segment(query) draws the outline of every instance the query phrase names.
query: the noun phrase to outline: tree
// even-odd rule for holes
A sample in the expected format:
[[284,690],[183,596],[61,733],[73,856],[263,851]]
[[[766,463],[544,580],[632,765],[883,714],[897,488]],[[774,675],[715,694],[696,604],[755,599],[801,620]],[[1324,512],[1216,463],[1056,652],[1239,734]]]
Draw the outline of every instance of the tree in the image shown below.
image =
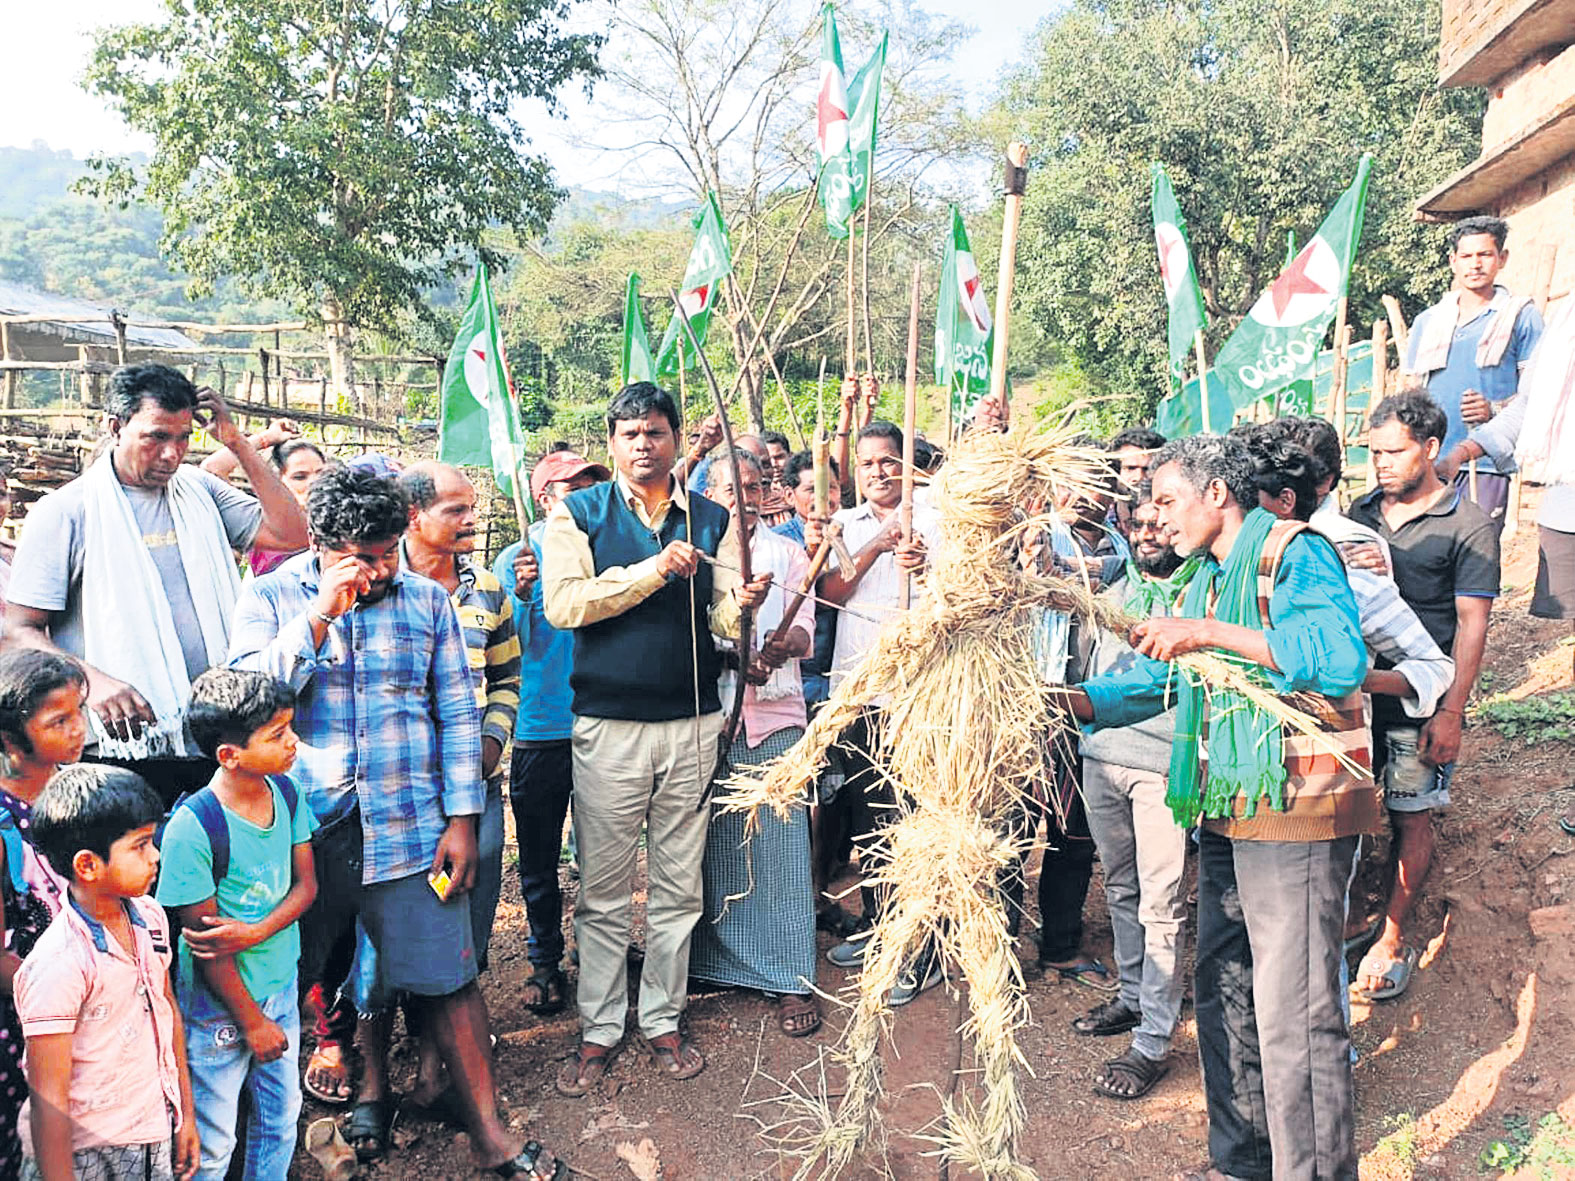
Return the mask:
[[[607,150],[635,161],[654,187],[699,198],[709,189],[718,193],[730,233],[735,275],[726,288],[713,336],[724,337],[735,369],[743,371],[743,392],[750,424],[761,424],[770,371],[750,343],[767,312],[763,346],[784,368],[796,348],[800,368],[815,366],[808,350],[839,357],[845,325],[844,245],[828,239],[807,188],[815,173],[813,104],[818,68],[819,9],[779,0],[629,0],[613,7],[602,115]],[[839,5],[838,15],[847,67],[856,68],[873,49],[883,25],[893,30],[883,89],[870,234],[872,321],[888,323],[879,291],[901,301],[887,332],[871,332],[878,342],[905,337],[908,268],[913,258],[937,258],[943,199],[928,189],[924,174],[937,165],[972,161],[977,149],[955,91],[936,76],[962,29],[904,3]],[[650,294],[664,293],[671,277],[642,268]],[[652,330],[666,321],[666,300]],[[621,298],[621,285],[605,297]],[[901,343],[886,356],[901,356]]]
[[1019,290],[1025,308],[1101,393],[1130,397],[1130,412],[1143,415],[1165,391],[1165,303],[1157,269],[1148,206],[1150,161],[1166,164],[1185,217],[1217,348],[1286,258],[1287,233],[1310,234],[1351,179],[1362,151],[1375,154],[1365,228],[1351,284],[1353,324],[1381,315],[1378,296],[1393,293],[1413,312],[1433,299],[1448,281],[1436,235],[1413,222],[1412,201],[1476,155],[1483,102],[1478,93],[1439,89],[1435,69],[1440,17],[1436,6],[1395,0],[1077,0],[1043,25],[1030,63],[1010,84],[997,118],[1035,146],[1020,249]]
[[345,0],[326,6],[291,0],[168,0],[163,23],[115,27],[99,34],[85,84],[115,105],[131,127],[154,137],[156,152],[144,170],[117,159],[96,158],[87,191],[123,202],[141,196],[165,214],[162,245],[201,294],[232,274],[258,295],[280,296],[323,319],[335,387],[350,389],[351,325],[390,329],[401,312],[420,308],[424,289],[452,276],[478,254],[492,267],[504,261],[482,236],[496,222],[525,237],[544,230],[558,196],[547,161],[532,153],[516,104],[537,99],[552,112],[561,86],[595,77],[600,36],[562,31],[571,0]]

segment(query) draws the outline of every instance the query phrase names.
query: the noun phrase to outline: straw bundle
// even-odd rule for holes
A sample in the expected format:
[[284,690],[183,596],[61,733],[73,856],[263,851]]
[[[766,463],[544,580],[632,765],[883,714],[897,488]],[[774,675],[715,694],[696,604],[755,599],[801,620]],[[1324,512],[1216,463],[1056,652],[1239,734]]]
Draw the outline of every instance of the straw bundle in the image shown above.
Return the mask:
[[[788,1087],[779,1100],[795,1111],[805,1130],[779,1140],[801,1162],[794,1177],[837,1176],[872,1139],[880,1142],[881,1041],[888,1015],[886,998],[905,966],[926,946],[937,948],[945,967],[968,981],[969,1016],[959,1034],[972,1046],[978,1094],[946,1098],[935,1153],[984,1177],[1016,1180],[1034,1175],[1015,1158],[1025,1116],[1015,1068],[1026,1065],[1015,1036],[1031,1020],[1000,887],[1004,874],[1029,851],[1020,820],[1052,783],[1057,743],[1074,750],[1075,726],[1041,673],[1034,646],[1047,609],[1063,610],[1119,631],[1131,623],[1080,584],[1024,569],[1017,556],[1021,542],[1046,526],[1041,510],[1063,492],[1096,489],[1105,469],[1103,453],[1077,443],[1068,418],[1050,427],[971,436],[955,448],[932,486],[942,534],[932,553],[925,595],[911,610],[889,621],[859,668],[844,679],[795,746],[771,764],[749,770],[728,784],[724,807],[756,818],[763,807],[782,814],[801,805],[829,750],[864,709],[880,703],[869,754],[893,787],[897,807],[865,875],[887,897],[850,1003],[851,1019],[833,1057],[846,1073],[842,1096],[834,1110],[820,1092]],[[1259,692],[1242,670],[1212,655],[1196,654],[1181,661],[1190,675],[1248,693]],[[1264,692],[1267,711],[1287,720],[1297,711]]]

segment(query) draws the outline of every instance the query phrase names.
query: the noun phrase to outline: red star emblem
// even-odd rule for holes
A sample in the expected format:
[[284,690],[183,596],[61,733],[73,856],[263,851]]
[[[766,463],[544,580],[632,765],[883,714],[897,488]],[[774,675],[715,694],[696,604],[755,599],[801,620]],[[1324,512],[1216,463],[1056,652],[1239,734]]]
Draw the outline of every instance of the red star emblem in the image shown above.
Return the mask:
[[829,73],[822,81],[817,101],[817,122],[821,140],[824,145],[826,129],[833,123],[848,120],[847,112],[836,105],[832,93],[832,78]]
[[471,350],[481,361],[486,362],[486,355],[485,350],[478,348],[474,348]]
[[1269,293],[1274,309],[1276,319],[1283,319],[1286,308],[1295,294],[1329,294],[1328,290],[1320,285],[1307,274],[1307,267],[1317,243],[1317,238],[1308,243],[1271,286]]

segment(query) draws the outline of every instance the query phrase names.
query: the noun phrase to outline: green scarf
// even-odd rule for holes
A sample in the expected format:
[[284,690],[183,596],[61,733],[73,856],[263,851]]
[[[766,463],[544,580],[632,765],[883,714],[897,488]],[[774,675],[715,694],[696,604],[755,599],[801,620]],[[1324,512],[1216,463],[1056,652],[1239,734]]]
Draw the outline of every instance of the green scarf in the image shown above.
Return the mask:
[[[1279,722],[1237,693],[1213,689],[1184,675],[1177,678],[1177,719],[1166,800],[1178,823],[1189,828],[1201,818],[1231,817],[1238,796],[1245,801],[1244,816],[1251,817],[1266,796],[1272,810],[1283,811],[1286,776]],[[1217,591],[1213,616],[1220,621],[1261,630],[1265,626],[1259,612],[1257,578],[1262,549],[1277,518],[1260,508],[1249,513],[1223,565],[1209,570],[1189,582],[1180,614],[1184,618],[1201,619],[1207,617],[1210,593]],[[1207,721],[1206,782],[1200,782],[1200,736]],[[1263,684],[1269,684],[1257,665],[1246,665]]]
[[1196,555],[1188,557],[1169,577],[1161,579],[1143,574],[1130,557],[1126,563],[1126,570],[1128,590],[1125,604],[1127,613],[1131,618],[1139,620],[1172,615],[1178,599],[1201,564],[1201,559]]

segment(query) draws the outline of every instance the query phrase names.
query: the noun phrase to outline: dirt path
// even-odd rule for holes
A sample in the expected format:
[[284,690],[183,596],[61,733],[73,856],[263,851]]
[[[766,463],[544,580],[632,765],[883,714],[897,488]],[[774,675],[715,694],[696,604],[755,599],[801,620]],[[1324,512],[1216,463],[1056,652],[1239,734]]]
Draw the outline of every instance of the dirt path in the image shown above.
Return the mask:
[[[1531,1160],[1516,1177],[1575,1178],[1575,1076],[1575,842],[1557,830],[1556,819],[1575,798],[1575,744],[1508,740],[1481,724],[1469,728],[1450,813],[1441,821],[1439,849],[1417,923],[1428,948],[1410,993],[1389,1005],[1355,1007],[1360,1148],[1363,1179],[1476,1178],[1480,1154],[1499,1140],[1502,1161]],[[499,1033],[500,1092],[512,1121],[548,1142],[585,1177],[625,1181],[638,1175],[617,1154],[650,1139],[668,1181],[790,1176],[758,1132],[783,1116],[770,1101],[794,1075],[813,1087],[817,1051],[832,1048],[841,1020],[833,1011],[820,1035],[796,1042],[776,1032],[772,1008],[755,994],[721,993],[692,998],[688,1027],[710,1062],[703,1076],[684,1084],[658,1077],[639,1046],[626,1042],[599,1096],[569,1101],[555,1094],[551,1077],[575,1044],[575,1018],[535,1019],[520,1003],[526,965],[524,918],[511,858],[485,992]],[[1037,1078],[1025,1085],[1030,1130],[1022,1150],[1041,1178],[1159,1178],[1204,1162],[1205,1123],[1189,1002],[1169,1076],[1144,1100],[1126,1106],[1094,1097],[1088,1082],[1112,1045],[1070,1035],[1066,1024],[1101,997],[1075,984],[1040,980],[1030,986],[1035,1023],[1020,1039]],[[956,1002],[935,988],[897,1017],[888,1074],[887,1145],[866,1158],[858,1178],[934,1179],[939,1167],[913,1133],[935,1118],[950,1059]],[[1535,528],[1530,526],[1508,548],[1504,597],[1494,612],[1487,662],[1494,692],[1542,692],[1571,686],[1568,628],[1525,614],[1535,565]],[[472,1176],[464,1135],[414,1122],[396,1130],[397,1153],[366,1176],[431,1180]],[[1097,876],[1087,909],[1086,946],[1109,961],[1110,929]],[[835,991],[845,979],[822,960],[820,987]],[[401,1084],[414,1068],[408,1042],[397,1053]],[[316,1179],[318,1167],[302,1154],[291,1176]],[[309,1102],[306,1120],[323,1113]]]

